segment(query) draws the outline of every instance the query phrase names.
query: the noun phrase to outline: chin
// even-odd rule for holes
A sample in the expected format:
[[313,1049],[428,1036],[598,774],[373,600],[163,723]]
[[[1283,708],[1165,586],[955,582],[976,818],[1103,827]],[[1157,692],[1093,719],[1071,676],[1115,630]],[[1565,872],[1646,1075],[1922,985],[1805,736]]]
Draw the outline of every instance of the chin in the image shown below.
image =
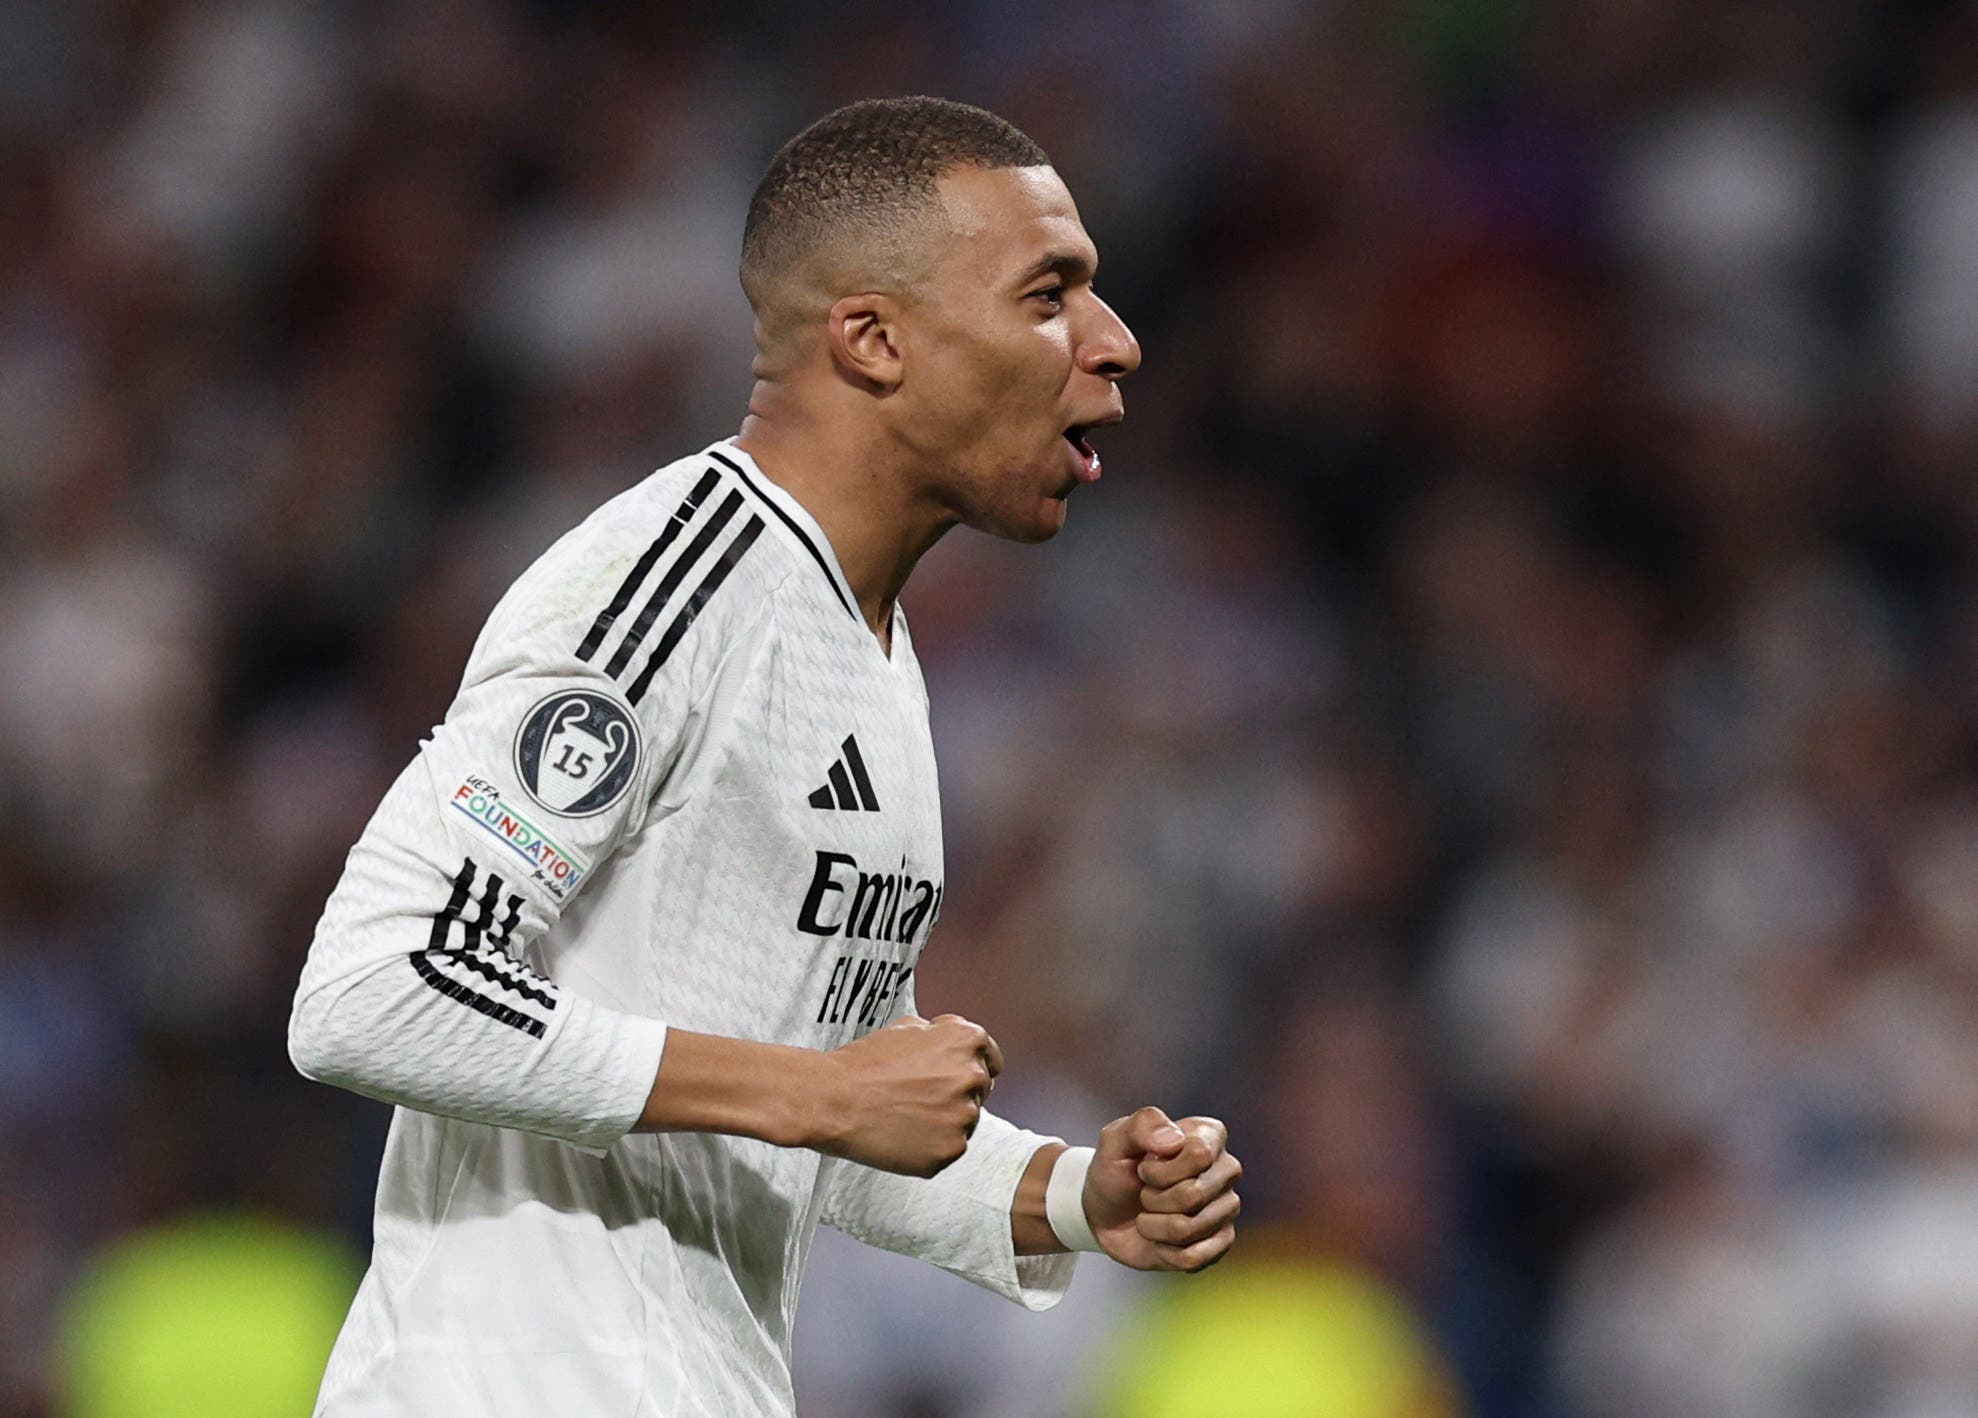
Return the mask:
[[1053,498],[1047,501],[1034,517],[1027,521],[996,529],[995,534],[1009,540],[1023,544],[1038,544],[1054,539],[1064,527],[1068,514],[1066,500]]
[[1061,491],[1045,492],[1033,481],[1029,502],[1018,501],[1012,495],[1017,488],[1005,486],[1002,497],[984,500],[965,513],[962,521],[973,529],[996,538],[1024,544],[1035,544],[1053,539],[1063,528],[1068,514],[1067,499],[1078,486],[1069,479],[1039,480],[1044,487],[1062,487]]

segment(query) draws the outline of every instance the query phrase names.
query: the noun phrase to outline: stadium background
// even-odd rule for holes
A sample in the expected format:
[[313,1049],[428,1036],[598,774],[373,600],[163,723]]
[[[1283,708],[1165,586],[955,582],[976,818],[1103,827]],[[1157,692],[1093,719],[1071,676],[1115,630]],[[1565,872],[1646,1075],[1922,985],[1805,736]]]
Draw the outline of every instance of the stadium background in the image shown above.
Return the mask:
[[1141,1101],[1225,1115],[1250,1170],[1238,1257],[1194,1283],[1083,1272],[1055,1317],[1027,1317],[947,1277],[820,1239],[798,1344],[805,1418],[1302,1413],[1510,1418],[1906,1418],[1978,1413],[1978,480],[1978,11],[1932,0],[1111,0],[889,5],[13,0],[0,23],[0,1366],[3,1413],[278,1412],[252,1385],[313,1364],[361,1255],[384,1109],[295,1078],[282,1025],[316,912],[368,810],[447,701],[477,624],[505,583],[566,524],[649,468],[733,430],[747,394],[748,320],[732,272],[746,194],[775,143],[829,106],[863,95],[930,90],[989,104],[1035,134],[1066,174],[1105,257],[1101,285],[1146,346],[1101,483],[1044,551],[951,537],[908,588],[945,773],[950,886],[920,998],[985,1022],[1011,1058],[1002,1111],[1076,1134]]

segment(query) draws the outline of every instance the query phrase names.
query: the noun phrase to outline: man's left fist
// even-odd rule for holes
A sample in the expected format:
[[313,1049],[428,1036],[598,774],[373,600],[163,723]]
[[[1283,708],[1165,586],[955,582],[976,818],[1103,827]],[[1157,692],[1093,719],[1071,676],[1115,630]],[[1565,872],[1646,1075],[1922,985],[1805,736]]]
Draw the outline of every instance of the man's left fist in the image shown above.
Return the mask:
[[1242,1174],[1241,1163],[1226,1148],[1226,1127],[1215,1118],[1191,1117],[1173,1123],[1159,1108],[1146,1107],[1103,1128],[1085,1181],[1083,1205],[1096,1240],[1113,1259],[1138,1270],[1200,1271],[1222,1258],[1232,1246],[1241,1202],[1234,1186]]

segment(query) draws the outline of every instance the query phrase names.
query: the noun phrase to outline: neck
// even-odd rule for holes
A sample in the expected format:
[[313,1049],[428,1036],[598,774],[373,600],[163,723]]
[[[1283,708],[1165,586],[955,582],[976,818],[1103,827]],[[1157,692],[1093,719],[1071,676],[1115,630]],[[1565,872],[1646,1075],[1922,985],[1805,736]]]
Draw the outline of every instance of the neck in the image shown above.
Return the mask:
[[917,495],[903,457],[872,430],[852,428],[787,405],[759,384],[736,442],[770,479],[789,492],[822,527],[869,627],[889,648],[893,606],[919,559],[956,521]]

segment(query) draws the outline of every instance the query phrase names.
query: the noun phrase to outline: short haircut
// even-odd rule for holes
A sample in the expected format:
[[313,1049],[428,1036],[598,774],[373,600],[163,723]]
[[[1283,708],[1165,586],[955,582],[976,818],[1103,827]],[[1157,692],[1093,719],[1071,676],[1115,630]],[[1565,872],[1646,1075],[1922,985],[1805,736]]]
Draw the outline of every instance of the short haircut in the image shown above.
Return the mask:
[[937,197],[937,179],[961,167],[990,169],[1049,165],[1049,158],[1040,146],[1011,123],[981,108],[935,97],[913,96],[859,101],[833,111],[798,133],[777,152],[752,196],[743,235],[741,281],[759,315],[770,289],[822,249],[858,245],[868,251],[896,253],[904,236],[927,216]]

